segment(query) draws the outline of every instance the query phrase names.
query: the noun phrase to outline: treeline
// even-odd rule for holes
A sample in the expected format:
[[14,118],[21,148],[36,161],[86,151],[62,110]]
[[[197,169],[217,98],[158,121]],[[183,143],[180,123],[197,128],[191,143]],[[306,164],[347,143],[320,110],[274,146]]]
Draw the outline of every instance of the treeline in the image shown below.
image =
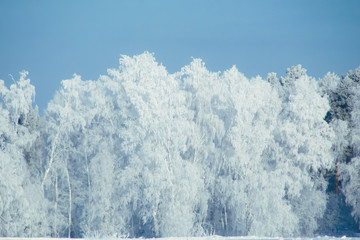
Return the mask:
[[[223,235],[308,236],[315,234],[323,223],[326,212],[333,204],[339,204],[330,195],[339,191],[351,208],[353,219],[360,220],[360,68],[349,72],[341,78],[330,73],[318,81],[308,75],[300,65],[288,69],[285,76],[278,78],[275,73],[270,73],[265,81],[259,77],[248,79],[234,67],[222,73],[208,71],[201,59],[196,59],[176,73],[170,74],[148,53],[132,57],[122,56],[119,69],[109,69],[108,74],[95,81],[83,81],[77,74],[71,79],[62,81],[62,87],[50,102],[42,118],[33,106],[35,90],[25,72],[20,73],[20,79],[8,88],[0,80],[0,236],[27,237],[49,236],[56,237],[80,237],[93,235],[143,237]],[[328,183],[337,185],[334,191],[329,191]]]

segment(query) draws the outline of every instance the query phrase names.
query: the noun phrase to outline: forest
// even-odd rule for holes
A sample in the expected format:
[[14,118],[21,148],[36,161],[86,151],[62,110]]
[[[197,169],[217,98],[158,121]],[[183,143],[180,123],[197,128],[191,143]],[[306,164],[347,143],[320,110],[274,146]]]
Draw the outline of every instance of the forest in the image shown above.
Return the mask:
[[61,82],[61,86],[41,116],[35,103],[35,88],[30,82],[27,71],[23,71],[10,87],[0,79],[0,237],[69,237],[104,236],[133,237],[206,236],[214,234],[225,236],[292,236],[335,235],[359,231],[360,209],[360,67],[341,76],[329,73],[319,80],[307,75],[307,71],[299,65],[288,68],[283,77],[270,72],[264,80],[260,76],[249,79],[233,67],[223,72],[210,72],[201,59],[195,59],[179,71],[170,74],[163,65],[156,62],[153,54],[147,52],[133,57],[121,56],[118,69],[110,69],[96,80],[83,80],[77,75]]

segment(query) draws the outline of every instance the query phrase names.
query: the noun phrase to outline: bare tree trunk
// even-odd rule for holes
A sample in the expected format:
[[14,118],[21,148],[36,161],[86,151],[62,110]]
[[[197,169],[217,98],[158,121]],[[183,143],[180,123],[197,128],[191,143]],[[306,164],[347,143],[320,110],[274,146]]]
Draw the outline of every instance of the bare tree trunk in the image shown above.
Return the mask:
[[56,135],[52,143],[50,159],[48,168],[46,169],[43,180],[42,181],[41,186],[43,189],[45,181],[50,170],[52,166],[54,159],[54,155],[56,147],[56,143],[58,139],[60,132],[60,126],[57,131]]
[[224,214],[225,226],[225,230],[226,232],[228,228],[227,213],[227,209],[225,204],[224,209]]
[[338,194],[339,192],[339,177],[338,168],[338,164],[336,163],[335,178],[335,193]]
[[157,217],[157,210],[158,212],[157,204],[157,200],[156,203],[155,210],[153,212],[154,228],[155,233],[155,237],[159,237],[159,227]]
[[249,234],[251,230],[251,226],[253,222],[253,218],[252,214],[250,210],[249,204],[246,201],[246,234]]
[[72,214],[71,216],[72,210],[72,193],[71,188],[70,177],[69,172],[67,167],[66,169],[67,181],[68,185],[69,197],[69,202],[68,219],[68,238],[72,237],[71,236],[71,226],[72,222],[71,224]]
[[56,172],[55,179],[55,195],[54,212],[54,235],[55,237],[59,237],[59,235],[57,231],[57,216],[58,200],[58,177]]

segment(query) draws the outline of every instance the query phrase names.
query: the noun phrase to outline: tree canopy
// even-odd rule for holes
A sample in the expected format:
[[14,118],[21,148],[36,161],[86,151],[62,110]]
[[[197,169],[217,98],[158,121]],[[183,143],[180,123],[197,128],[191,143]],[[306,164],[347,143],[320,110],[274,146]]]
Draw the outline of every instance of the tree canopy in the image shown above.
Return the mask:
[[97,80],[83,80],[77,75],[61,82],[61,87],[49,104],[42,117],[34,106],[35,88],[31,85],[26,72],[22,72],[19,79],[8,89],[0,80],[0,236],[28,236],[78,237],[91,235],[145,237],[224,235],[310,236],[316,233],[330,204],[328,187],[332,176],[340,176],[342,194],[352,209],[352,216],[359,222],[360,176],[360,101],[359,68],[340,79],[337,75],[329,73],[322,79],[317,80],[307,75],[306,70],[300,65],[287,69],[286,75],[279,78],[271,72],[265,80],[258,77],[248,79],[234,67],[224,72],[210,72],[199,58],[172,75],[149,52],[134,57],[122,56],[117,69],[111,69]]

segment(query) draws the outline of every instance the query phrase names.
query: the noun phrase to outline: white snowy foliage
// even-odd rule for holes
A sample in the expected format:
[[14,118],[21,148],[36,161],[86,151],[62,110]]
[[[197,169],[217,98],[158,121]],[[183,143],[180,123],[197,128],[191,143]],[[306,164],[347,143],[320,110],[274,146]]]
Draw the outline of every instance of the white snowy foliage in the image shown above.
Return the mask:
[[[27,176],[21,176],[7,185],[0,185],[14,195],[37,191],[46,198],[49,204],[44,205],[49,214],[46,219],[51,227],[50,235],[55,237],[104,236],[156,237],[185,236],[200,236],[212,234],[281,236],[312,235],[317,227],[317,220],[322,217],[326,203],[324,172],[334,168],[334,156],[331,148],[334,141],[333,129],[323,120],[329,108],[327,99],[314,79],[306,75],[306,70],[299,65],[288,69],[286,76],[278,79],[275,74],[269,74],[267,82],[259,77],[248,79],[234,67],[222,73],[209,71],[200,59],[196,59],[176,73],[170,75],[163,66],[156,62],[152,54],[146,53],[133,57],[121,56],[118,69],[109,69],[107,74],[94,81],[83,80],[77,74],[71,79],[62,81],[62,86],[46,109],[41,135],[41,143],[36,156],[44,157],[38,164],[41,177],[38,189],[17,191]],[[12,162],[9,153],[12,148],[6,146],[30,148],[39,133],[19,124],[25,119],[31,119],[33,89],[23,74],[17,87],[8,89],[0,82],[1,96],[5,96],[0,109],[1,148],[2,160],[0,179],[8,179],[15,168],[26,168],[25,162]],[[10,212],[9,200],[0,196],[0,211]],[[333,89],[333,76],[328,75],[322,89]],[[345,131],[346,127],[343,123],[333,121],[331,127],[340,126],[338,131]],[[336,147],[341,148],[346,144],[339,133]],[[18,141],[19,133],[27,137],[22,141]],[[13,157],[20,153],[14,150]],[[18,144],[11,144],[15,139]]]
[[339,166],[339,170],[341,178],[343,182],[343,186],[342,191],[343,191],[345,196],[346,196],[346,201],[351,207],[352,205],[352,214],[359,224],[359,229],[360,227],[360,157],[354,157],[349,164],[342,164]]
[[34,142],[39,134],[34,127],[37,123],[31,121],[36,121],[35,111],[32,107],[33,100],[35,95],[34,87],[30,84],[30,80],[26,79],[27,73],[23,71],[20,75],[20,79],[12,84],[9,89],[5,86],[4,82],[0,79],[0,194],[0,236],[24,236],[28,237],[48,234],[48,224],[46,220],[46,202],[42,197],[41,191],[39,185],[31,181],[29,167],[33,159],[27,158],[25,153],[29,153]]
[[338,119],[333,119],[335,120],[331,121],[330,126],[334,131],[335,135],[333,146],[333,151],[335,156],[338,162],[342,157],[343,153],[345,149],[349,144],[348,138],[349,132],[348,123],[345,121]]
[[[286,203],[283,202],[283,191],[282,187],[278,182],[278,178],[274,178],[273,174],[268,167],[271,163],[272,159],[264,158],[263,154],[272,141],[272,133],[276,125],[276,120],[280,111],[281,103],[277,95],[268,83],[258,78],[248,80],[234,68],[224,74],[224,78],[229,80],[231,84],[230,92],[236,113],[233,124],[227,137],[232,145],[235,154],[224,160],[224,165],[228,169],[229,175],[223,177],[230,177],[229,181],[236,183],[237,188],[221,186],[229,192],[222,193],[222,197],[228,198],[228,211],[231,212],[231,223],[234,234],[264,234],[275,235],[282,231],[282,227],[284,223],[284,219],[292,214],[286,211]],[[276,212],[277,218],[266,217],[271,215]],[[264,194],[273,196],[271,198],[263,198]],[[236,192],[242,193],[239,196],[235,195]],[[229,183],[225,185],[231,186],[233,184]],[[255,189],[263,189],[259,192]],[[270,204],[274,207],[269,208]]]
[[[360,228],[360,86],[358,85],[355,89],[353,99],[352,97],[353,105],[353,110],[351,114],[352,126],[350,134],[351,138],[351,143],[353,151],[354,156],[349,163],[344,163],[340,164],[339,169],[340,174],[342,181],[342,191],[346,197],[346,201],[352,208],[352,214],[359,224],[359,230]],[[357,71],[360,72],[360,69]]]
[[[181,153],[187,150],[187,138],[186,133],[192,129],[191,113],[185,108],[186,104],[184,95],[179,89],[178,84],[172,75],[168,75],[164,67],[157,64],[151,54],[146,53],[133,58],[125,57],[120,61],[119,71],[111,72],[121,84],[125,94],[135,112],[137,119],[129,128],[136,127],[141,138],[137,140],[138,149],[128,157],[129,164],[126,170],[132,168],[142,170],[137,176],[128,176],[128,178],[139,177],[141,180],[139,188],[133,191],[140,191],[136,196],[142,196],[142,199],[132,199],[134,205],[138,201],[144,202],[135,209],[137,219],[139,217],[143,222],[152,224],[151,230],[157,236],[168,236],[193,235],[196,231],[196,218],[195,211],[201,198],[198,194],[202,187],[200,177],[195,170],[197,166],[190,162],[182,160]],[[121,174],[128,175],[124,170]]]
[[318,83],[320,91],[322,95],[327,94],[329,95],[330,94],[335,92],[340,82],[340,78],[334,73],[328,73],[321,79],[319,79]]
[[[352,127],[351,138],[351,142],[353,146],[355,152],[353,153],[357,156],[360,156],[360,85],[359,85],[355,88],[354,92],[353,101],[353,110],[351,115]],[[360,68],[359,71],[360,73]]]
[[[283,97],[283,106],[278,121],[278,125],[274,132],[274,145],[270,147],[270,152],[283,176],[285,196],[291,206],[295,218],[298,222],[298,227],[295,227],[295,233],[309,235],[317,228],[316,219],[321,218],[326,204],[326,193],[325,195],[326,184],[321,172],[334,167],[334,159],[330,151],[334,135],[331,129],[323,119],[329,108],[329,106],[326,98],[319,96],[317,88],[316,81],[304,74],[304,72],[296,68],[301,74],[288,74],[287,79],[293,84],[288,86]],[[295,76],[291,80],[290,76]]]

